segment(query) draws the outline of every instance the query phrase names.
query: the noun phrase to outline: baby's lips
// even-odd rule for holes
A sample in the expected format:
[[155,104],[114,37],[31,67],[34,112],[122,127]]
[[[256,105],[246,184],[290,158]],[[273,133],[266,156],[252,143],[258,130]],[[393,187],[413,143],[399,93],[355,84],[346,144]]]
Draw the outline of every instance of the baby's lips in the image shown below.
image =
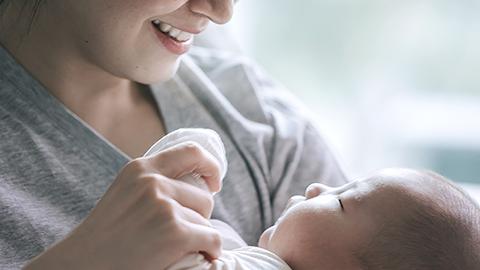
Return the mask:
[[299,203],[302,201],[305,201],[305,197],[298,195],[294,196],[292,196],[288,201],[285,207],[276,223],[278,223],[280,220],[286,213],[290,208]]
[[305,195],[306,198],[312,198],[317,196],[321,194],[323,190],[322,189],[322,185],[319,183],[315,183],[311,184],[306,188]]
[[303,201],[305,201],[306,198],[304,196],[296,195],[297,196],[292,196],[289,200],[285,208],[285,211],[289,209],[295,205]]

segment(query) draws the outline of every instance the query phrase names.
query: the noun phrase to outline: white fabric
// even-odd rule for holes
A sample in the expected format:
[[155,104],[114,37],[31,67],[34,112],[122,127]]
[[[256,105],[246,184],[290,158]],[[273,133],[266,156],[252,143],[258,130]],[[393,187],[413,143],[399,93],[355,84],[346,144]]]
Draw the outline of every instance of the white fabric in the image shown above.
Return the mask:
[[[163,137],[153,145],[150,148],[143,156],[146,157],[175,146],[182,143],[189,142],[195,142],[210,153],[219,162],[221,181],[225,177],[227,169],[227,162],[225,148],[219,135],[214,130],[201,128],[181,128],[168,134]],[[204,190],[209,191],[208,187],[205,182],[205,181],[195,174],[182,176],[179,180],[192,184]]]
[[213,228],[215,228],[219,233],[221,237],[222,241],[222,249],[227,250],[232,250],[248,246],[245,242],[235,230],[229,225],[219,220],[211,219],[210,222],[211,223]]
[[250,246],[229,251],[223,251],[221,257],[209,263],[202,254],[191,254],[185,257],[180,261],[169,267],[165,270],[291,270],[291,268],[279,257],[275,254],[265,249]]

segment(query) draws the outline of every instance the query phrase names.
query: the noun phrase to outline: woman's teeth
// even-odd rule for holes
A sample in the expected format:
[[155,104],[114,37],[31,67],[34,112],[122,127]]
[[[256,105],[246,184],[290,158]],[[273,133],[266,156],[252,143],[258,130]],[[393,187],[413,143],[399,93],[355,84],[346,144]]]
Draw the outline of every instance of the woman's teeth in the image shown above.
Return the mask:
[[166,34],[180,42],[185,42],[189,40],[193,37],[193,34],[186,32],[180,30],[170,25],[165,23],[158,20],[154,20],[153,23],[160,31]]

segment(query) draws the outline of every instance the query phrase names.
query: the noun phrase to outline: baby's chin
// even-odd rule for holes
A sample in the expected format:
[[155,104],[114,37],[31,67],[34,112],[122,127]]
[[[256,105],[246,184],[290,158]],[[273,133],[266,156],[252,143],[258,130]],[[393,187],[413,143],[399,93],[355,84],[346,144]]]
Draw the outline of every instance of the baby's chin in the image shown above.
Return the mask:
[[272,232],[274,231],[274,226],[271,227],[264,231],[260,237],[258,244],[259,247],[266,249],[268,249],[268,244],[270,240]]

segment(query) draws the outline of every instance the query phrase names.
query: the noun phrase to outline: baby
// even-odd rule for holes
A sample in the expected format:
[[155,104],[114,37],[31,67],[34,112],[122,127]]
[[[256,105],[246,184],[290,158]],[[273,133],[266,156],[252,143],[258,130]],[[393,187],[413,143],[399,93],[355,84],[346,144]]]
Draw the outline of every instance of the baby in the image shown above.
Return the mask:
[[434,173],[402,169],[386,169],[367,179],[352,182],[340,187],[332,188],[319,184],[312,184],[306,189],[305,196],[293,196],[275,225],[267,229],[260,238],[258,247],[244,247],[224,251],[221,257],[209,262],[200,254],[192,254],[171,266],[166,270],[222,270],[291,269],[298,270],[349,269],[353,270],[400,269],[472,270],[480,268],[480,210],[478,205],[464,192],[446,179]]
[[278,255],[294,270],[330,269],[402,269],[469,270],[480,269],[480,210],[478,205],[464,192],[446,179],[434,173],[402,169],[388,169],[361,181],[355,181],[337,188],[330,188],[320,184],[312,184],[306,189],[305,196],[296,196],[291,199],[285,211],[275,225],[264,232],[259,241],[259,246]]

